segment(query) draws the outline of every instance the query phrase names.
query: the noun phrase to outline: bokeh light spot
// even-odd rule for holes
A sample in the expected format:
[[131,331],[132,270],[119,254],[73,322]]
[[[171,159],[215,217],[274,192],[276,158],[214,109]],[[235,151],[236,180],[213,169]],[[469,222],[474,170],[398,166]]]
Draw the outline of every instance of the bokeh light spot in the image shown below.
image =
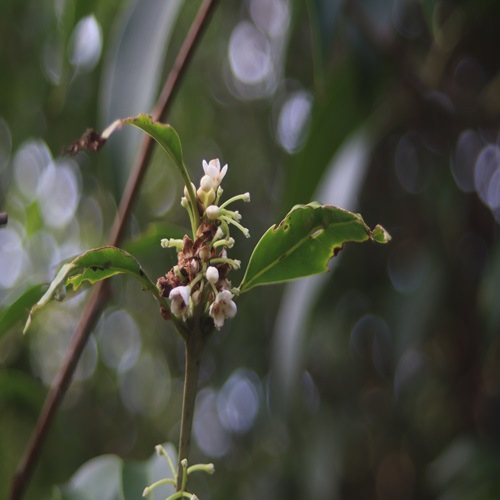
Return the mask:
[[152,353],[144,353],[130,370],[120,372],[119,383],[121,397],[125,405],[131,412],[152,416],[158,415],[163,411],[170,396],[171,382],[170,374],[164,359]]
[[70,45],[71,54],[70,59],[71,63],[80,70],[91,71],[99,61],[102,49],[102,30],[94,15],[90,15],[81,19],[76,26],[72,34]]
[[15,284],[21,274],[24,257],[24,253],[21,239],[17,232],[9,227],[0,229],[0,287],[5,288],[10,288]]
[[286,0],[252,0],[249,8],[252,19],[257,27],[269,36],[274,38],[276,37],[283,36],[287,31],[290,19],[290,13],[289,2]]
[[291,153],[296,152],[302,145],[306,136],[312,104],[312,97],[307,91],[297,91],[292,94],[285,102],[280,110],[277,127],[277,135],[280,145],[286,150]]
[[269,74],[272,68],[271,64],[270,47],[266,37],[251,23],[247,21],[242,21],[237,25],[232,34],[229,44],[229,58],[233,75],[244,84],[252,85],[262,82]]
[[210,457],[219,458],[227,454],[230,449],[232,444],[230,436],[221,422],[219,416],[217,409],[217,394],[214,389],[206,388],[198,394],[196,402],[196,408],[193,425],[193,434],[198,446],[204,454]]
[[220,420],[225,429],[235,433],[243,433],[248,431],[252,426],[259,408],[259,390],[260,382],[255,373],[245,370],[236,370],[230,377],[221,389],[217,399],[217,409]]
[[43,141],[37,140],[29,140],[21,145],[14,157],[13,162],[14,180],[17,188],[24,198],[28,201],[32,201],[37,194],[40,180],[42,174],[52,160],[51,154],[47,146]]
[[41,281],[46,280],[50,282],[57,271],[56,267],[60,267],[62,257],[60,253],[58,244],[52,234],[42,229],[34,233],[26,242],[26,249],[28,253],[32,273]]
[[[50,385],[61,366],[66,355],[72,339],[74,327],[74,316],[68,310],[54,309],[40,313],[39,318],[44,314],[43,320],[39,319],[35,323],[37,330],[33,336],[30,345],[30,351],[31,363],[34,373],[42,380],[45,385]],[[94,373],[97,363],[97,347],[94,337],[91,335],[80,358],[73,380],[82,381],[87,380]]]
[[476,160],[475,167],[474,178],[476,190],[480,198],[486,205],[491,206],[491,202],[495,203],[495,199],[498,199],[495,194],[490,201],[490,196],[492,196],[490,189],[490,185],[495,173],[500,167],[500,148],[496,145],[490,144],[483,148]]
[[57,228],[61,228],[65,226],[72,220],[80,199],[80,190],[79,181],[75,175],[76,165],[72,160],[60,160],[50,164],[44,172],[41,178],[38,191],[38,195],[41,213],[47,226]]
[[465,192],[472,192],[475,190],[474,175],[474,168],[477,157],[483,147],[483,143],[479,135],[473,130],[469,129],[462,132],[458,139],[451,163],[451,168],[455,181],[460,189]]
[[127,371],[134,365],[141,351],[142,344],[138,326],[131,316],[124,310],[119,309],[105,315],[97,327],[99,346],[102,359],[107,366],[118,371]]

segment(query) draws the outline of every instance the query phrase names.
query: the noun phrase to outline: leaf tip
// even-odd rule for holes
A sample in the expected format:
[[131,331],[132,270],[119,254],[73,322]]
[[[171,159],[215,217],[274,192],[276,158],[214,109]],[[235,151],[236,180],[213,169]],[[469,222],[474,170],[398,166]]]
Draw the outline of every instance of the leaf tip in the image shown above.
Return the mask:
[[392,238],[391,236],[383,226],[379,225],[377,225],[372,232],[372,239],[378,243],[383,244],[385,244],[389,242]]

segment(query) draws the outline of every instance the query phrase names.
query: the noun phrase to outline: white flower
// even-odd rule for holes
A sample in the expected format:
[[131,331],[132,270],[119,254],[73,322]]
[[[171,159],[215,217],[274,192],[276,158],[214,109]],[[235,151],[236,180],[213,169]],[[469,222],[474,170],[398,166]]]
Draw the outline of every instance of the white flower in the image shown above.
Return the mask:
[[214,320],[215,327],[219,330],[221,329],[224,323],[225,319],[229,318],[233,318],[236,314],[237,310],[236,304],[232,301],[233,295],[230,291],[226,290],[222,290],[218,295],[214,302],[211,305],[209,309],[209,314]]
[[216,267],[212,266],[209,266],[206,271],[206,277],[209,282],[213,284],[215,284],[219,279],[219,273]]
[[186,319],[188,315],[189,311],[190,297],[190,288],[185,286],[177,286],[170,291],[169,298],[171,301],[171,310],[174,315],[178,317],[180,316]]
[[219,186],[226,173],[228,168],[227,164],[221,169],[220,163],[219,159],[213,159],[208,163],[203,159],[203,167],[205,174],[211,178],[213,183],[213,188]]

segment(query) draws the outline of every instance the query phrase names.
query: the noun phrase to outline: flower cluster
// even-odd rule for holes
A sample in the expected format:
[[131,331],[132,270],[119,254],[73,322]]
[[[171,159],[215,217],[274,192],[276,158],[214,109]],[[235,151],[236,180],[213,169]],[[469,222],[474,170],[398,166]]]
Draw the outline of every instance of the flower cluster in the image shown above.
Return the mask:
[[[190,191],[186,188],[181,203],[192,217],[192,210],[196,210],[200,223],[192,239],[187,235],[182,239],[164,239],[160,242],[164,248],[177,248],[178,263],[164,276],[159,278],[158,286],[163,296],[170,298],[170,313],[184,321],[188,321],[198,309],[212,317],[215,326],[218,330],[223,326],[225,319],[234,317],[237,311],[236,305],[233,300],[236,291],[227,277],[229,272],[240,267],[240,261],[228,258],[227,250],[233,247],[235,241],[230,234],[230,225],[238,228],[248,238],[249,231],[240,224],[241,216],[238,211],[227,210],[228,205],[238,200],[250,201],[249,193],[233,197],[221,204],[220,201],[223,191],[220,184],[227,172],[227,164],[222,169],[218,158],[209,162],[203,161],[204,176],[200,180],[199,187],[192,185],[191,193],[196,196],[196,200],[191,200]],[[169,319],[169,311],[162,310],[163,317]]]

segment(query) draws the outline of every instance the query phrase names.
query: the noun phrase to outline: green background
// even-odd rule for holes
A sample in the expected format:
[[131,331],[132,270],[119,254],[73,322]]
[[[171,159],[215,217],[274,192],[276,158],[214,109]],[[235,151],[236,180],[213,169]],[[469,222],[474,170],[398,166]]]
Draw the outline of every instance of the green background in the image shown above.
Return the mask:
[[[291,0],[220,2],[179,90],[167,119],[181,136],[186,164],[195,183],[202,174],[202,159],[218,158],[230,167],[223,184],[227,197],[249,191],[253,201],[237,207],[253,238],[238,236],[231,256],[246,262],[260,236],[295,204],[317,200],[359,212],[370,227],[381,223],[394,237],[389,245],[347,245],[326,277],[254,290],[240,297],[237,316],[212,337],[203,363],[191,462],[215,462],[216,475],[193,477],[192,488],[201,499],[499,499],[500,454],[500,309],[498,305],[500,274],[499,78],[500,8],[495,1],[378,0],[374,1]],[[1,0],[0,5],[0,210],[9,212],[9,225],[0,228],[0,301],[3,312],[28,288],[53,277],[62,263],[83,250],[104,244],[142,134],[134,129],[117,132],[99,154],[60,157],[60,152],[90,127],[101,130],[117,118],[150,111],[198,7],[198,2],[151,0]],[[112,279],[112,299],[94,331],[79,369],[46,442],[26,498],[52,498],[54,485],[67,483],[78,468],[94,456],[113,453],[130,460],[148,460],[158,442],[177,442],[183,369],[183,343],[158,313],[158,306],[133,279],[120,276]],[[28,335],[21,336],[22,323],[0,322],[0,498],[6,497],[12,475],[20,459],[84,305],[85,293],[39,312]],[[159,149],[155,154],[129,224],[124,247],[138,259],[153,280],[175,264],[175,254],[159,246],[160,238],[182,236],[190,224],[179,203],[183,188],[177,171]]]

